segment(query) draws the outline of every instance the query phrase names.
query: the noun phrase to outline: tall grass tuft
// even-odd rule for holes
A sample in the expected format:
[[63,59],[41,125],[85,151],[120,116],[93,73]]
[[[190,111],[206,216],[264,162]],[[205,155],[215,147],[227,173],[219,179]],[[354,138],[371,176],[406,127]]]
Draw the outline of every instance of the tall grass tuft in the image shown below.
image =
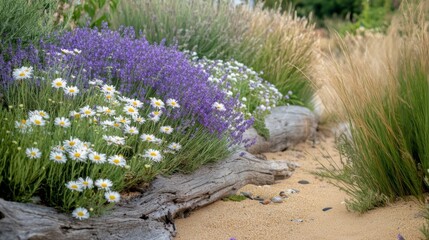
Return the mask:
[[307,19],[297,17],[292,10],[282,13],[277,10],[263,10],[261,4],[250,10],[247,6],[233,7],[224,0],[219,4],[212,4],[213,1],[182,1],[168,0],[164,1],[136,0],[123,0],[112,18],[112,27],[117,28],[122,25],[132,26],[151,42],[163,42],[169,45],[177,44],[180,50],[186,49],[197,52],[199,56],[205,56],[211,59],[229,60],[233,58],[258,72],[263,71],[262,78],[274,84],[284,96],[291,90],[301,99],[304,104],[310,106],[312,91],[308,80],[309,72],[315,58],[314,51],[316,40],[313,24]]
[[383,204],[398,197],[413,195],[421,199],[424,190],[423,180],[429,166],[429,104],[429,44],[428,25],[424,17],[425,2],[416,7],[404,4],[401,17],[395,21],[386,36],[376,35],[367,37],[362,41],[356,41],[352,48],[343,43],[341,51],[342,56],[332,56],[326,67],[329,80],[328,85],[341,103],[344,119],[351,124],[351,138],[345,138],[340,149],[347,162],[343,167],[325,171],[321,175],[338,180],[336,184],[352,197],[347,206],[353,210],[362,212]]

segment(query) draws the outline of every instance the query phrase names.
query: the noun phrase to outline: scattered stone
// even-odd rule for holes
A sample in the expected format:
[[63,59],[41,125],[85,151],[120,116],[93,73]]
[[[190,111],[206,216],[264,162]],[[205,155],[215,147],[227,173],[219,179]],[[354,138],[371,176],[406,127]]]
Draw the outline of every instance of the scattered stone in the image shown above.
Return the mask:
[[305,220],[301,219],[292,219],[289,221],[296,222],[302,222]]
[[301,192],[299,190],[295,189],[287,189],[286,192],[288,194],[295,194]]
[[264,201],[264,198],[259,197],[261,196],[257,196],[253,198],[253,200],[262,201]]
[[405,238],[400,234],[397,235],[397,240],[405,240]]
[[328,211],[332,209],[332,207],[325,207],[327,208],[323,208],[322,211]]
[[283,198],[287,198],[288,197],[286,193],[283,191],[282,190],[279,194],[279,196]]
[[260,202],[260,203],[264,205],[267,205],[271,203],[272,202],[268,199],[266,199]]
[[283,198],[278,196],[274,196],[276,197],[271,198],[271,202],[276,203],[283,203]]
[[240,192],[241,195],[252,200],[253,200],[253,194],[250,192]]
[[306,180],[301,180],[297,182],[300,184],[309,184],[310,182]]

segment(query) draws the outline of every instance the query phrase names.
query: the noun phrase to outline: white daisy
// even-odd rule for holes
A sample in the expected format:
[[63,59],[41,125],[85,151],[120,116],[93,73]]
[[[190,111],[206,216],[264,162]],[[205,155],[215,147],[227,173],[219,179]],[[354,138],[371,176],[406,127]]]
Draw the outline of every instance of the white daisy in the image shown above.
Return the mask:
[[103,138],[107,143],[107,145],[113,145],[111,144],[120,145],[124,145],[125,143],[125,138],[117,136],[110,136],[104,135]]
[[124,130],[125,133],[128,134],[133,135],[137,135],[139,132],[137,128],[133,126],[125,125]]
[[51,150],[50,156],[50,160],[51,160],[57,163],[65,163],[67,161],[66,157],[63,152],[57,151],[58,150],[53,150],[52,152]]
[[75,53],[73,51],[65,49],[61,49],[61,52],[65,54],[68,54],[75,55]]
[[85,106],[81,108],[80,109],[80,113],[81,113],[83,117],[88,117],[93,116],[95,115],[95,111],[87,105],[88,106]]
[[80,144],[81,146],[81,140],[77,139],[79,138],[73,138],[72,136],[69,140],[65,140],[64,139],[63,144],[66,149],[72,149],[78,147]]
[[52,81],[52,87],[57,89],[61,88],[65,88],[67,83],[66,82],[65,80],[61,78],[58,78]]
[[97,106],[97,112],[107,115],[111,116],[115,115],[115,110],[108,108],[110,107],[101,106]]
[[123,110],[126,115],[131,115],[129,116],[138,115],[138,111],[134,106],[128,105],[124,107]]
[[108,162],[116,166],[124,167],[126,165],[126,161],[122,156],[118,155],[114,155],[114,156],[109,157]]
[[84,189],[83,188],[80,182],[76,181],[69,181],[66,185],[67,188],[73,191],[77,191],[80,192]]
[[33,110],[35,111],[30,111],[29,113],[29,117],[34,116],[36,115],[41,117],[45,119],[49,119],[50,117],[48,113],[42,110]]
[[104,196],[105,196],[106,200],[109,202],[119,202],[120,200],[120,194],[117,192],[113,192],[109,191],[107,192],[106,192]]
[[69,119],[64,117],[58,117],[56,118],[55,119],[54,124],[58,126],[66,128],[70,127],[71,124]]
[[31,159],[39,159],[41,157],[41,153],[39,149],[37,148],[27,148],[26,151],[26,155]]
[[126,118],[122,116],[117,116],[119,117],[115,117],[114,120],[119,123],[126,125],[129,125],[131,123],[130,119]]
[[225,106],[221,103],[216,102],[212,105],[212,109],[213,108],[219,111],[226,111],[226,110]]
[[84,208],[80,207],[78,208],[77,208],[72,212],[72,216],[80,220],[87,219],[88,219],[90,215],[89,214],[88,210]]
[[14,69],[13,74],[13,76],[15,80],[20,80],[24,79],[31,78],[32,72],[33,74],[33,68],[31,67],[20,67],[22,68]]
[[140,100],[134,99],[130,99],[126,101],[129,102],[127,103],[134,107],[136,108],[140,108],[144,105],[143,104]]
[[143,124],[146,120],[142,117],[138,115],[133,115],[132,117],[133,121],[134,121],[139,124]]
[[30,122],[24,119],[20,120],[22,121],[15,121],[15,127],[17,130],[18,128],[20,132],[23,133],[27,132],[27,131],[31,130],[31,125],[28,124],[32,124]]
[[69,152],[69,156],[72,160],[84,162],[86,160],[87,156],[87,152],[84,148],[78,147],[76,148],[75,148],[70,151]]
[[81,177],[78,180],[78,181],[81,185],[83,189],[92,189],[93,187],[93,181],[90,177],[86,177],[85,179]]
[[155,142],[155,141],[157,138],[152,134],[143,134],[139,137],[145,142]]
[[173,108],[180,108],[180,106],[176,100],[175,99],[171,99],[171,98],[167,100],[167,105]]
[[114,126],[115,122],[110,120],[105,120],[100,123],[100,124],[104,126],[112,126],[110,127]]
[[162,100],[154,98],[150,98],[151,102],[151,106],[158,109],[164,108],[164,102]]
[[162,157],[161,153],[157,150],[151,149],[147,149],[149,150],[146,150],[144,155],[142,156],[146,157],[155,162],[160,162],[162,158]]
[[81,113],[76,111],[71,111],[69,115],[70,117],[78,119],[81,117]]
[[103,93],[108,94],[114,94],[116,91],[115,87],[111,85],[105,85],[107,84],[103,85],[101,91],[102,89]]
[[171,134],[173,132],[173,128],[170,126],[162,126],[160,129],[160,130],[162,133]]
[[160,117],[158,116],[151,116],[150,115],[149,120],[155,123],[157,123],[160,119]]
[[94,80],[89,81],[90,86],[91,85],[95,85],[100,86],[103,84],[103,81],[99,79],[94,78]]
[[42,116],[36,115],[34,115],[30,117],[29,120],[30,123],[36,126],[44,126],[46,123]]
[[95,187],[96,185],[99,189],[110,190],[110,187],[114,186],[113,185],[112,181],[108,179],[99,179],[95,181]]
[[94,151],[92,151],[92,152],[88,154],[88,158],[94,163],[99,164],[106,162],[106,155],[104,154],[98,153]]
[[68,86],[70,87],[65,87],[64,90],[65,94],[71,96],[75,96],[79,93],[79,89],[75,86]]
[[177,151],[181,149],[183,147],[178,143],[172,142],[174,143],[169,144],[168,147],[170,149]]

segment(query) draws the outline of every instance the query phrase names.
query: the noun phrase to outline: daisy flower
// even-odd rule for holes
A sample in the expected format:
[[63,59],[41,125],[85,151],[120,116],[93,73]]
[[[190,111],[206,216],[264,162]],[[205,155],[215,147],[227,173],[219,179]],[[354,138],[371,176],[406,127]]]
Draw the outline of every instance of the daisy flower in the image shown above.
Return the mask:
[[80,112],[83,116],[84,117],[88,117],[93,116],[95,115],[95,111],[87,105],[87,106],[82,107],[84,108],[80,108]]
[[94,85],[101,86],[103,83],[103,81],[99,79],[94,78],[96,79],[89,81],[89,85]]
[[65,94],[71,96],[75,96],[79,93],[79,89],[75,86],[68,86],[70,87],[65,87],[64,90]]
[[95,181],[95,187],[96,185],[99,189],[110,190],[110,187],[114,186],[113,185],[112,181],[108,179],[99,179]]
[[75,53],[73,51],[65,49],[61,49],[61,52],[65,54],[68,54],[75,55]]
[[103,93],[108,94],[114,94],[116,91],[115,87],[111,85],[103,85],[101,90],[102,90]]
[[170,126],[162,126],[160,129],[160,130],[162,133],[171,134],[173,130],[174,129]]
[[104,135],[103,138],[107,143],[107,145],[111,145],[113,144],[120,145],[124,145],[125,143],[125,138],[124,138],[117,136],[110,136]]
[[26,155],[31,159],[39,159],[41,157],[41,153],[39,149],[37,148],[27,148],[26,151]]
[[132,117],[133,121],[139,124],[143,124],[146,120],[142,117],[138,115],[133,115]]
[[82,51],[75,48],[74,47],[73,52],[75,52],[76,54],[80,54]]
[[134,99],[130,99],[126,101],[129,102],[127,103],[134,107],[136,108],[140,108],[144,105],[143,104],[140,100]]
[[69,181],[66,185],[67,188],[73,191],[77,191],[80,192],[84,189],[83,188],[80,182],[78,181]]
[[167,105],[173,108],[180,108],[180,106],[176,100],[175,99],[171,99],[171,98],[167,100]]
[[36,126],[44,126],[46,123],[42,116],[36,115],[34,115],[30,117],[29,120],[30,123]]
[[106,155],[104,154],[98,153],[94,151],[92,151],[92,152],[88,154],[88,158],[94,163],[99,164],[106,162]]
[[142,156],[146,157],[155,162],[160,162],[162,158],[162,157],[161,153],[157,150],[151,149],[147,149],[149,150],[146,150],[144,155]]
[[113,192],[110,191],[106,192],[104,196],[105,196],[106,200],[111,203],[112,202],[119,202],[120,200],[120,194],[117,192]]
[[123,109],[124,113],[131,116],[136,115],[138,115],[138,111],[134,106],[128,105],[127,107],[126,105]]
[[109,102],[114,102],[115,101],[115,97],[114,94],[105,94],[105,100],[107,100]]
[[137,135],[139,132],[137,128],[133,126],[125,125],[124,130],[124,131],[126,134]]
[[108,162],[112,164],[117,166],[124,167],[126,165],[126,161],[122,156],[118,155],[114,155],[114,156],[109,157]]
[[114,120],[119,123],[126,125],[129,125],[131,123],[130,119],[126,118],[122,116],[117,116],[119,117],[115,117]]
[[66,86],[66,81],[61,78],[56,78],[56,79],[52,81],[52,87],[57,89],[61,88],[65,88]]
[[33,74],[33,68],[31,67],[20,67],[22,68],[14,69],[13,74],[13,76],[15,80],[20,80],[24,79],[31,78],[32,72]]
[[109,116],[115,115],[115,110],[108,108],[110,107],[101,106],[97,106],[97,112],[107,115],[111,115]]
[[169,149],[177,151],[181,149],[182,146],[178,143],[172,142],[174,143],[169,144],[168,147]]
[[31,116],[35,116],[36,115],[41,117],[45,119],[49,119],[50,117],[48,113],[42,110],[33,110],[35,111],[30,111],[29,114],[30,118]]
[[154,98],[150,98],[151,102],[151,106],[154,108],[155,108],[159,109],[164,108],[164,102],[162,100]]
[[29,126],[30,122],[24,119],[20,120],[22,121],[15,121],[15,127],[17,130],[18,128],[20,132],[23,133],[27,132],[27,131],[31,130],[31,126],[30,124]]
[[157,138],[152,134],[143,134],[139,137],[145,142],[154,142]]
[[160,119],[160,117],[158,116],[153,116],[149,117],[149,120],[155,123],[157,123]]
[[213,108],[219,111],[226,111],[226,110],[225,106],[221,103],[216,102],[212,105],[212,109]]
[[90,215],[89,214],[88,210],[84,208],[80,207],[78,208],[77,208],[72,212],[72,216],[80,220],[87,219],[88,219]]
[[78,183],[80,183],[80,185],[81,185],[83,189],[92,189],[93,187],[93,181],[90,177],[86,177],[85,179],[81,177],[78,179]]
[[67,161],[66,157],[63,152],[57,151],[58,150],[53,150],[52,152],[51,150],[50,156],[50,160],[51,160],[57,163],[65,163]]
[[84,162],[86,160],[87,156],[87,152],[84,148],[80,147],[76,148],[75,148],[70,151],[69,152],[69,156],[72,160]]
[[77,138],[72,138],[72,137],[68,140],[63,141],[63,144],[66,149],[70,149],[78,147],[81,143],[81,142],[82,141]]
[[81,113],[76,111],[71,111],[69,115],[70,117],[78,119],[81,117]]
[[71,124],[69,119],[64,117],[58,117],[56,118],[55,119],[54,124],[58,126],[66,128],[70,127]]
[[100,124],[104,126],[109,126],[113,127],[115,123],[114,121],[108,120],[104,120],[106,121],[102,121]]

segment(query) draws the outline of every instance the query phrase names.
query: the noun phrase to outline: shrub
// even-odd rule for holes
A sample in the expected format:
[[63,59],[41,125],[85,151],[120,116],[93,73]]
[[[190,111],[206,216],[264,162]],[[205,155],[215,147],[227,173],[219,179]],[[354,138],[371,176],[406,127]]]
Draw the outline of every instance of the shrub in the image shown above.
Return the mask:
[[291,90],[308,106],[310,101],[312,91],[307,77],[315,56],[313,50],[316,39],[313,30],[313,25],[309,23],[307,19],[298,17],[291,12],[282,13],[272,10],[263,10],[260,5],[251,10],[245,7],[234,8],[223,1],[215,6],[211,1],[177,1],[170,0],[164,1],[143,1],[123,0],[119,6],[117,11],[112,18],[112,27],[117,28],[122,25],[132,26],[151,42],[159,43],[163,41],[168,45],[177,44],[180,50],[189,50],[197,52],[199,56],[205,56],[210,59],[228,60],[233,58],[258,72],[263,71],[262,77],[276,86],[284,96]]
[[[428,76],[429,62],[427,58],[429,52],[428,35],[421,3],[420,11],[411,10],[404,6],[403,13],[406,11],[401,21],[392,28],[387,36],[368,38],[366,42],[352,49],[343,45],[344,58],[336,59],[331,59],[333,63],[329,67],[334,71],[329,75],[332,81],[330,85],[338,96],[344,108],[346,120],[350,122],[352,138],[344,141],[342,154],[347,158],[349,163],[341,170],[324,172],[331,178],[339,180],[338,184],[351,195],[352,199],[349,206],[354,210],[365,211],[386,201],[381,199],[393,200],[399,196],[412,195],[422,198],[423,186],[423,178],[429,163],[428,145],[429,141],[427,137],[429,133],[428,124],[429,109],[427,103],[429,99],[429,87]],[[364,208],[358,207],[364,205],[367,200],[373,201]]]

